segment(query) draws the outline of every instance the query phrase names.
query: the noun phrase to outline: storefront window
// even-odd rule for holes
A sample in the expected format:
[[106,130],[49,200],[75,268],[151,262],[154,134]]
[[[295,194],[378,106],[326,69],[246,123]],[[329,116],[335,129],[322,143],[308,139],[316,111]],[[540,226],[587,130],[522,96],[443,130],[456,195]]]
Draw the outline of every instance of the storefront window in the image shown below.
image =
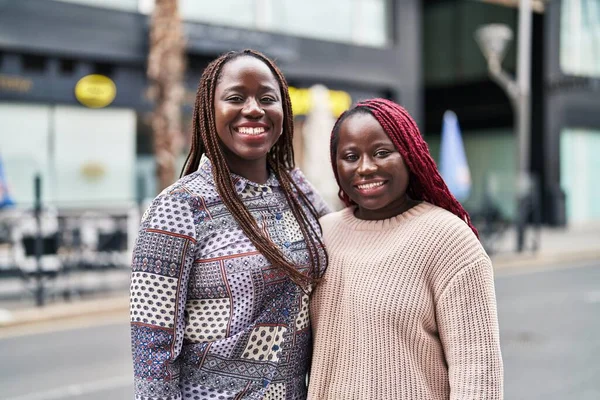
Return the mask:
[[40,174],[42,181],[42,196],[44,203],[59,207],[112,207],[134,202],[135,154],[135,114],[133,110],[112,108],[102,109],[90,109],[78,106],[5,103],[0,105],[0,119],[4,125],[0,133],[0,149],[9,193],[18,207],[31,207],[34,201],[34,177]]
[[0,129],[0,154],[2,158],[3,166],[8,192],[16,204],[21,207],[32,207],[35,198],[34,191],[34,177],[39,174],[42,179],[42,194],[45,199],[53,199],[50,182],[51,168],[49,156],[49,148],[48,127],[51,121],[51,108],[45,105],[0,103],[0,119],[2,123],[2,129]]
[[561,133],[560,150],[560,180],[562,188],[566,194],[566,203],[567,221],[573,222],[594,221],[600,221],[600,187],[597,183],[597,178],[600,173],[600,159],[597,155],[600,151],[600,130],[592,129],[564,128]]
[[600,77],[600,0],[567,0],[562,1],[561,18],[560,59],[561,68],[565,74],[580,76]]

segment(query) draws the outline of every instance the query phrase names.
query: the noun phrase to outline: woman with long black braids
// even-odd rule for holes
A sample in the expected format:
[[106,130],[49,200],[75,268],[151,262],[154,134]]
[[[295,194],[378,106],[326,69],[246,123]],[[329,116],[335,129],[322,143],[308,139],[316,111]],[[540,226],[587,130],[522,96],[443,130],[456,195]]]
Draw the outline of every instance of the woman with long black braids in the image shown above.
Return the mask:
[[134,251],[131,290],[131,325],[136,399],[305,399],[311,337],[308,309],[309,292],[325,271],[326,261],[318,218],[328,212],[328,208],[294,164],[292,144],[293,118],[287,84],[281,72],[271,60],[254,50],[225,53],[206,68],[200,80],[193,116],[193,141],[181,179],[158,195],[144,216]]

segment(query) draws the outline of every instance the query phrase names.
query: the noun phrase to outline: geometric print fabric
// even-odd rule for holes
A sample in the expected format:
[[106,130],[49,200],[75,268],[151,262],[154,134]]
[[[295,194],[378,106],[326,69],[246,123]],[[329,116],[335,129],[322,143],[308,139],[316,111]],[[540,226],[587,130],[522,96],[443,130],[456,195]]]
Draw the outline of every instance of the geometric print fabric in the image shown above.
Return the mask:
[[188,317],[186,320],[185,339],[191,343],[201,343],[209,341],[215,341],[226,337],[228,324],[230,318],[231,308],[230,298],[223,298],[221,299],[213,299],[191,300],[187,302],[186,309]]
[[130,303],[130,313],[131,321],[163,327],[170,328],[174,326],[175,294],[177,290],[177,280],[173,278],[169,278],[151,273],[133,272],[131,278],[131,285],[132,297]]
[[[307,309],[308,297],[280,270],[274,267],[259,253],[223,204],[216,191],[210,161],[203,155],[198,171],[181,179],[158,196],[145,214],[132,259],[132,286],[131,313],[136,399],[158,400],[178,386],[180,391],[173,399],[236,398],[290,400],[304,399],[306,395],[305,375],[307,370],[310,340],[310,326]],[[235,175],[235,188],[258,225],[289,259],[297,263],[302,271],[308,261],[307,245],[277,180],[272,173],[262,186]],[[292,178],[313,204],[319,217],[330,211],[297,169],[291,173]],[[303,205],[314,232],[319,232],[318,222]]]

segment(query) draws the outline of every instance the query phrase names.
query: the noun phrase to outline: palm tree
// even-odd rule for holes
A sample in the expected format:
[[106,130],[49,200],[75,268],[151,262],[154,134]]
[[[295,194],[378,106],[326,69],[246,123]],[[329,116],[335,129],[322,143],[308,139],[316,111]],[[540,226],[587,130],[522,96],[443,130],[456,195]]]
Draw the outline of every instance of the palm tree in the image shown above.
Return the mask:
[[149,49],[147,75],[150,82],[149,96],[155,102],[151,120],[156,166],[157,181],[158,187],[161,190],[173,183],[176,177],[176,160],[182,148],[183,140],[181,121],[181,107],[184,97],[184,90],[183,81],[185,70],[185,42],[182,24],[178,9],[178,0],[156,0],[151,19],[149,37]]

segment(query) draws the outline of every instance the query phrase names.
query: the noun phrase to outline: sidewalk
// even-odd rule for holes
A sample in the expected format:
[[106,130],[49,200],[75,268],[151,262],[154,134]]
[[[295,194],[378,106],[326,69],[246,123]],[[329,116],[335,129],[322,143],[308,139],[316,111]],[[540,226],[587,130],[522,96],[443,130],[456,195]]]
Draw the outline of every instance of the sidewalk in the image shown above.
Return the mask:
[[[553,264],[577,263],[600,260],[600,222],[596,222],[562,228],[542,227],[538,234],[531,229],[526,233],[526,250],[521,253],[516,253],[516,231],[512,229],[506,232],[498,242],[496,248],[496,253],[491,256],[495,269],[536,267]],[[537,236],[538,246],[537,251],[532,251],[531,246]]]
[[[126,313],[129,305],[127,297],[129,280],[129,270],[120,270],[74,274],[66,281],[55,283],[55,292],[59,293],[67,287],[78,288],[83,295],[66,303],[60,296],[49,299],[48,304],[42,308],[35,308],[31,293],[27,298],[23,296],[23,283],[17,279],[0,279],[0,330],[7,328],[32,324],[45,321],[111,313]],[[515,253],[516,243],[516,234],[514,230],[507,231],[498,241],[496,247],[497,253],[491,256],[495,270],[508,269],[523,269],[564,264],[577,264],[587,262],[600,261],[600,222],[566,228],[542,228],[539,234],[539,249],[535,252],[527,251],[520,254]],[[529,230],[526,239],[528,245],[532,243],[533,233]]]

